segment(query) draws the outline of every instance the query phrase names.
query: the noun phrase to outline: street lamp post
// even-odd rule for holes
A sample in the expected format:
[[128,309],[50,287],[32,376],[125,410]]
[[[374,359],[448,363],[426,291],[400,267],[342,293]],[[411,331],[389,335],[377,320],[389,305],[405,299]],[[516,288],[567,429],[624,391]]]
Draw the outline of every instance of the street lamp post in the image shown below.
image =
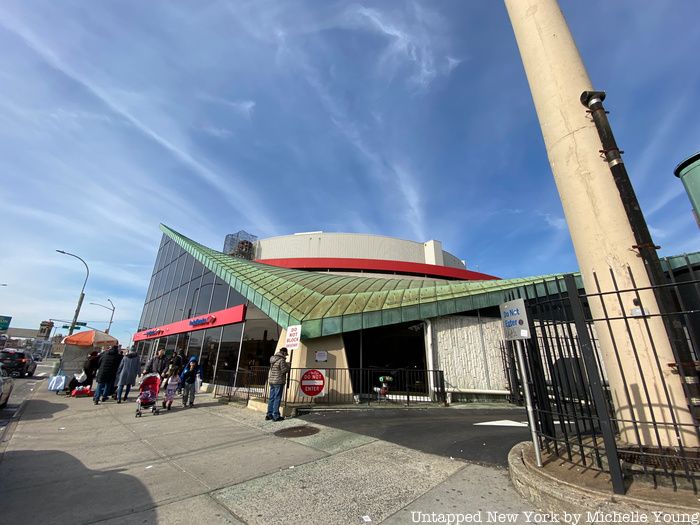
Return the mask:
[[99,306],[109,310],[111,310],[111,314],[109,322],[108,327],[105,332],[108,335],[113,321],[114,312],[116,308],[112,302],[108,297],[107,301],[110,303],[111,307],[97,303],[93,302],[88,303],[90,304]]
[[83,284],[77,305],[74,316],[69,329],[69,336],[72,335],[77,321],[84,297],[84,291],[89,275],[89,268],[86,262],[80,257],[74,254],[60,250],[55,250],[59,253],[74,257],[80,260],[85,266],[87,273],[85,280]]

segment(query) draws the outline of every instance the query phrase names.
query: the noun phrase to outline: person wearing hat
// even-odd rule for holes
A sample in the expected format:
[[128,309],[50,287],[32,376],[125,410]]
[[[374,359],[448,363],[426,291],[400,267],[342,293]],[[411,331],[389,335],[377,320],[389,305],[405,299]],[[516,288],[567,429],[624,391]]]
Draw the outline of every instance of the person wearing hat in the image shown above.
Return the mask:
[[280,414],[279,409],[281,401],[283,389],[286,382],[287,375],[291,368],[290,364],[285,361],[288,353],[287,348],[283,347],[270,358],[270,367],[268,379],[270,393],[267,412],[265,419],[275,421],[281,421],[285,419]]

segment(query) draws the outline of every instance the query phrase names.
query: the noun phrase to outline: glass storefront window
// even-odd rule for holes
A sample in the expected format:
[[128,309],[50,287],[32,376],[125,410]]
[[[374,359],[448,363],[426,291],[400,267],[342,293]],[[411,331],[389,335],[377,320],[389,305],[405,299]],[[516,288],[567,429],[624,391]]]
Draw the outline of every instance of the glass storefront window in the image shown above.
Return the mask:
[[222,384],[232,384],[237,365],[243,328],[243,324],[230,325],[223,327],[223,332],[216,362],[215,375],[215,382]]
[[199,359],[201,351],[202,343],[202,338],[205,331],[196,331],[187,333],[188,339],[187,351],[186,351],[188,358],[194,356]]
[[186,284],[190,282],[194,276],[193,275],[193,270],[195,259],[187,253],[184,257],[184,266],[182,276],[181,284]]
[[215,329],[204,330],[203,342],[201,354],[199,360],[202,372],[202,378],[203,382],[212,382],[214,371],[214,366],[216,362],[218,348],[222,330],[221,328],[213,328]]
[[195,307],[195,303],[198,297],[200,287],[201,283],[201,274],[200,277],[194,279],[190,282],[185,303],[183,310],[185,313],[184,318],[190,318],[194,315]]
[[239,305],[246,304],[246,300],[244,296],[230,287],[230,291],[228,295],[227,308]]
[[183,320],[185,317],[186,312],[184,310],[187,293],[188,286],[186,284],[177,289],[177,298],[174,311],[173,322]]
[[167,308],[167,302],[170,294],[166,294],[157,300],[158,304],[159,302],[158,309],[158,314],[156,320],[156,326],[160,326],[164,324],[164,321]]
[[184,262],[186,255],[182,255],[177,259],[175,275],[174,274],[173,288],[179,288],[182,283],[182,275],[184,266]]
[[196,279],[201,276],[204,271],[204,267],[203,266],[200,262],[195,259],[192,274],[192,280]]
[[274,353],[279,338],[280,330],[279,326],[254,305],[249,304],[247,308],[246,318],[241,353],[240,364],[239,369],[248,368],[254,366],[269,366],[269,359]]
[[161,247],[161,255],[159,259],[157,267],[156,268],[158,272],[163,268],[166,263],[171,244],[169,240]]
[[212,289],[214,286],[214,275],[211,271],[206,271],[203,276],[195,301],[196,301],[196,306],[193,310],[192,317],[204,314],[209,312],[209,306],[212,294]]
[[164,324],[168,324],[172,322],[175,311],[175,306],[177,299],[177,297],[179,290],[176,289],[168,294],[168,301],[166,309],[166,313],[164,319]]
[[175,272],[178,264],[174,261],[169,264],[167,268],[165,280],[164,291],[168,292],[172,290],[175,284],[174,282]]
[[211,312],[222,310],[226,307],[226,303],[228,292],[230,288],[227,284],[223,282],[220,278],[216,277],[213,287],[213,293],[209,310]]
[[145,320],[145,328],[151,328],[155,326],[155,314],[154,309],[157,301],[151,301],[147,307],[147,314]]
[[166,354],[167,358],[168,357],[172,356],[174,352],[176,347],[177,335],[171,335],[166,338],[165,348]]

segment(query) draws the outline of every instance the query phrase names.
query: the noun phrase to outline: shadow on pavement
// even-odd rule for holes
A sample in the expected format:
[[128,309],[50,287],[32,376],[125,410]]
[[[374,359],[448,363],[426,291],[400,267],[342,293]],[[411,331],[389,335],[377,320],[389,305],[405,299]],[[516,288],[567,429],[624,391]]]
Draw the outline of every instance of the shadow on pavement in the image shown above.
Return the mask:
[[65,452],[54,450],[35,450],[31,451],[7,451],[0,461],[0,493],[2,497],[1,523],[45,524],[52,523],[83,524],[120,516],[136,511],[150,509],[154,503],[145,485],[135,477],[117,470],[91,470],[75,457]]
[[21,416],[21,421],[52,419],[56,413],[60,412],[68,408],[69,404],[61,403],[51,402],[40,399],[31,399],[27,401]]

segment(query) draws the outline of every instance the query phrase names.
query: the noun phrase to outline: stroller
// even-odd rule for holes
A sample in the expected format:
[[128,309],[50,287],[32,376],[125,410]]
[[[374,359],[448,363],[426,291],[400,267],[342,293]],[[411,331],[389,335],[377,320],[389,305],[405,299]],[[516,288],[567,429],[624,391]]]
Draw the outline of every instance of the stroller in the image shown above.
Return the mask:
[[151,412],[156,415],[160,414],[157,405],[157,399],[161,382],[160,375],[153,373],[144,376],[139,388],[140,392],[136,401],[137,405],[136,412],[136,417],[142,417],[142,408],[151,407]]

